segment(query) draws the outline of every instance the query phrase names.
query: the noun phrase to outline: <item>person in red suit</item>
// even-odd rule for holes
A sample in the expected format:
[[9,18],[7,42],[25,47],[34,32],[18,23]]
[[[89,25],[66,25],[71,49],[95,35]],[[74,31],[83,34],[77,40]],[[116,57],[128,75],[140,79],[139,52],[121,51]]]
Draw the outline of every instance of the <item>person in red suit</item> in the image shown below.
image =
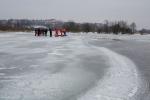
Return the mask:
[[55,29],[55,37],[58,37],[58,29]]

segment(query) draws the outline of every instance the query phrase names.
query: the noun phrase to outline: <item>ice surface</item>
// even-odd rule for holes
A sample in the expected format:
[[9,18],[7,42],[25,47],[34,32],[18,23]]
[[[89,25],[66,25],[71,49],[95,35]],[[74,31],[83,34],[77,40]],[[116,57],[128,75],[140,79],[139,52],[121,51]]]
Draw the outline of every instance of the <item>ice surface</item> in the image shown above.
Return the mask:
[[[80,34],[71,34],[66,37],[51,37],[35,37],[33,33],[21,33],[16,33],[0,34],[0,100],[135,100],[138,95],[141,80],[135,65],[131,60],[126,57],[116,53],[106,48],[102,47],[98,47],[88,44],[87,40],[91,41],[94,39],[102,39],[108,35],[103,35],[103,37],[91,34],[85,35],[84,33]],[[129,40],[129,36],[122,36],[118,39],[123,39]],[[148,38],[144,36],[143,40],[148,40]],[[114,40],[119,38],[113,35]],[[138,35],[136,40],[140,39]],[[110,40],[113,37],[111,37],[108,36]]]
[[90,32],[88,33],[83,33],[73,34],[74,36],[78,36],[83,37],[83,35],[86,39],[87,37],[93,39],[94,40],[98,39],[111,40],[128,40],[132,41],[130,40],[139,41],[143,41],[146,42],[144,41],[150,42],[150,34],[145,35],[135,34],[131,35],[125,34],[121,35],[123,34],[116,35],[112,34],[103,34],[105,33],[98,34],[96,33],[94,34]]
[[136,67],[132,61],[125,57],[115,53],[105,48],[99,48],[101,51],[105,53],[108,57],[110,66],[111,66],[109,70],[103,78],[98,82],[96,87],[87,92],[83,97],[82,95],[80,99],[79,97],[79,100],[136,100],[134,96],[135,96],[137,92],[139,87],[139,83],[140,81],[138,75],[138,71],[137,73]]
[[11,33],[14,34],[7,37],[1,36],[0,51],[1,56],[0,60],[1,64],[0,72],[5,74],[0,76],[0,87],[1,85],[0,94],[0,99],[5,100],[66,100],[75,99],[78,94],[83,93],[91,88],[96,82],[98,80],[102,77],[104,73],[106,68],[109,67],[104,63],[105,59],[104,55],[99,52],[99,50],[95,50],[95,51],[87,46],[85,46],[82,40],[77,38],[69,37],[64,38],[36,37],[32,34],[26,33],[15,33],[17,34]]

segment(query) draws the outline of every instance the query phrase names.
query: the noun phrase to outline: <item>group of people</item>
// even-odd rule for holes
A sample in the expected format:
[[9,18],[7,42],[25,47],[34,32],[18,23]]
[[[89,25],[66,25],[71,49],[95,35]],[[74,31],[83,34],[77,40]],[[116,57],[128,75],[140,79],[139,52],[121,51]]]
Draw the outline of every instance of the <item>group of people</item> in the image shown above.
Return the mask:
[[62,36],[67,36],[66,33],[66,29],[62,28],[64,29],[58,29],[52,30],[50,27],[49,29],[45,28],[35,28],[35,36],[47,36],[48,30],[50,34],[49,36],[52,37],[53,35],[53,31],[55,31],[55,37]]
[[44,35],[42,36],[47,36],[48,29],[42,28],[35,28],[35,36],[39,36]]

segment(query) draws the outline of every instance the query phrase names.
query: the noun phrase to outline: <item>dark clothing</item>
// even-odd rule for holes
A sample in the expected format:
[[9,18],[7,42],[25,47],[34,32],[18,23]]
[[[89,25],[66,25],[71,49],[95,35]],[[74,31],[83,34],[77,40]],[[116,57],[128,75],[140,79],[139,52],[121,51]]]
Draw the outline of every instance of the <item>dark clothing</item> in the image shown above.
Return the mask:
[[50,36],[51,38],[52,36],[52,29],[49,28]]
[[35,36],[39,35],[38,34],[38,29],[35,29]]
[[47,36],[47,32],[48,30],[46,28],[44,34],[45,32],[45,36]]
[[38,36],[40,36],[41,32],[40,28],[39,30],[38,28]]
[[68,36],[66,34],[66,31],[64,31],[64,36]]

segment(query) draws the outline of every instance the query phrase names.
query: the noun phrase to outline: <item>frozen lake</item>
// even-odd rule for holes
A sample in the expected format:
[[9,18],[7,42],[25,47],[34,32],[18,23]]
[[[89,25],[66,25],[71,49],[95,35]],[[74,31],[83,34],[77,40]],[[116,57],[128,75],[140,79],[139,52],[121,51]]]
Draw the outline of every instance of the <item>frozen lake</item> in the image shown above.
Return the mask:
[[126,35],[122,36],[110,35],[84,34],[74,34],[70,33],[67,37],[35,37],[33,33],[26,33],[19,32],[15,33],[0,33],[0,100],[149,100],[150,98],[149,94],[150,72],[150,61],[149,63],[150,55],[150,35],[146,35],[142,36],[138,35],[134,35],[130,36]]

